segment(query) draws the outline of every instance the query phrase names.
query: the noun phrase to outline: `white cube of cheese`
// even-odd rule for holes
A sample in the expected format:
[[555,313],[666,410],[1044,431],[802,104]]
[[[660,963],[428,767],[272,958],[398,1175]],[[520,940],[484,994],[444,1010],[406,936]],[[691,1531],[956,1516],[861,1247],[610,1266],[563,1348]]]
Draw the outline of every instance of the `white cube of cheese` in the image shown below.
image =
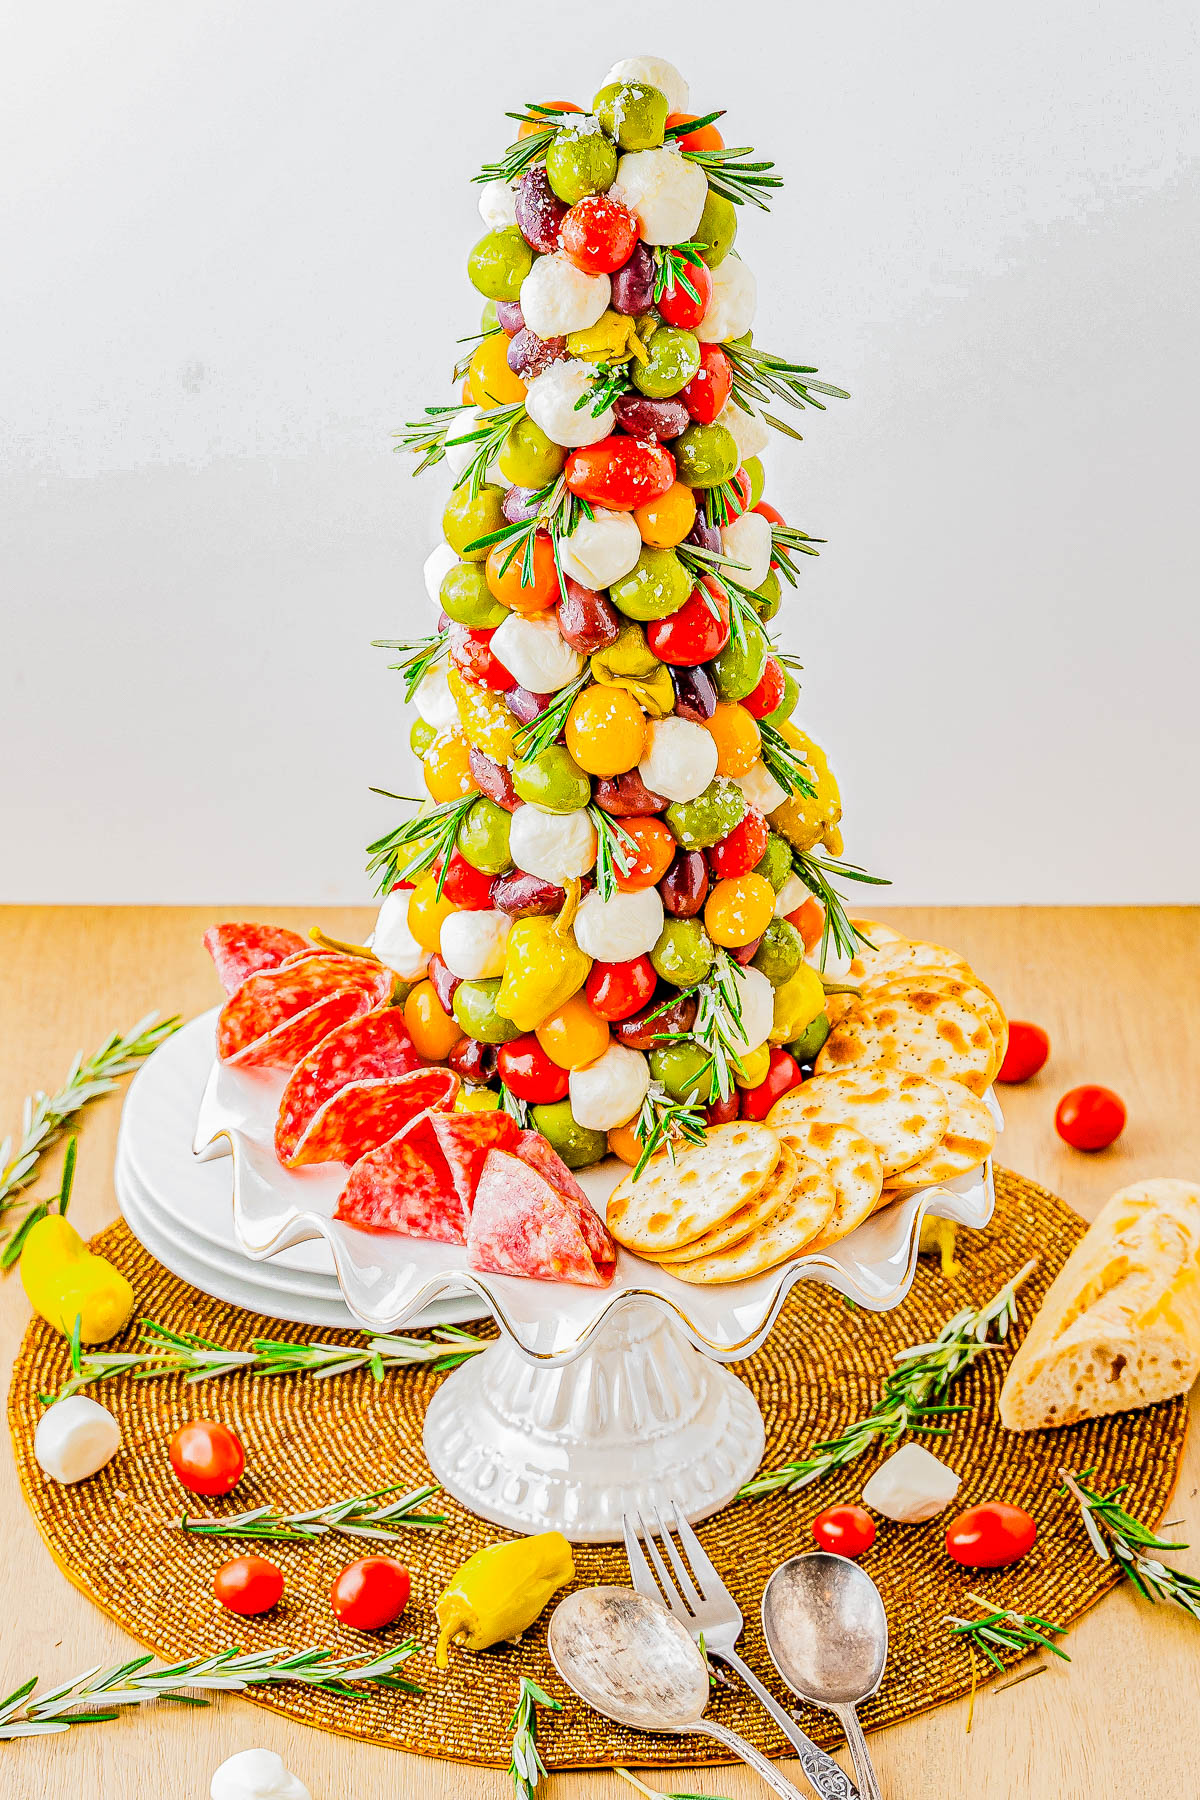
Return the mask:
[[886,1517],[901,1523],[916,1523],[932,1518],[946,1509],[958,1491],[961,1479],[920,1444],[909,1441],[891,1456],[870,1476],[862,1491],[863,1504]]

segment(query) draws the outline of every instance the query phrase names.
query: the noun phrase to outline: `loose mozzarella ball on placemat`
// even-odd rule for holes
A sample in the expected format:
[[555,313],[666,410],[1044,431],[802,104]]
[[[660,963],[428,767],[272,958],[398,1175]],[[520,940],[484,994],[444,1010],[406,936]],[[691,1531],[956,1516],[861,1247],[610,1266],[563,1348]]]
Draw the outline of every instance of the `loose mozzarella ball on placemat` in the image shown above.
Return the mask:
[[444,541],[436,546],[426,559],[423,568],[423,577],[428,597],[435,605],[440,607],[440,591],[443,578],[459,561],[458,555],[449,544]]
[[666,97],[670,112],[687,112],[689,104],[689,85],[676,67],[664,58],[651,55],[640,55],[620,60],[614,64],[600,87],[605,87],[618,82],[638,81],[655,88]]
[[614,1042],[595,1062],[571,1071],[569,1079],[569,1095],[572,1114],[578,1124],[588,1129],[606,1131],[626,1123],[638,1114],[649,1087],[650,1075],[645,1057],[637,1051]]
[[491,652],[521,687],[538,694],[556,693],[575,679],[583,668],[584,658],[565,641],[552,614],[544,613],[529,618],[513,613],[495,629],[489,645]]
[[563,574],[594,590],[605,589],[635,568],[642,548],[641,533],[633,514],[596,508],[591,519],[582,516],[569,537],[559,540],[559,561]]
[[638,772],[647,789],[671,801],[685,802],[698,798],[717,774],[718,750],[712,734],[701,725],[678,717],[671,716],[648,724],[646,734],[646,750],[638,765]]
[[464,910],[448,914],[441,924],[439,954],[451,974],[463,980],[478,980],[500,976],[504,973],[506,941],[513,921],[507,914],[496,910]]
[[72,1484],[95,1474],[115,1456],[121,1444],[120,1428],[114,1415],[104,1406],[87,1396],[74,1395],[60,1401],[48,1409],[38,1422],[34,1437],[34,1453],[39,1466],[53,1479],[64,1484]]
[[752,589],[760,587],[770,572],[772,549],[771,523],[764,515],[753,512],[746,512],[728,522],[722,529],[722,546],[726,556],[734,562],[746,566],[733,571],[740,585]]
[[515,864],[522,871],[561,886],[565,881],[583,876],[595,865],[597,851],[596,830],[585,808],[561,815],[528,803],[518,807],[512,815],[509,848]]
[[408,913],[411,889],[395,889],[383,902],[378,914],[370,946],[379,960],[405,980],[411,980],[423,975],[431,954],[418,943],[408,925]]
[[576,406],[591,393],[595,371],[592,366],[580,360],[567,358],[557,361],[529,385],[526,396],[526,412],[553,443],[569,448],[582,447],[598,442],[613,432],[616,418],[611,406],[594,416],[587,405]]
[[561,251],[537,260],[520,287],[520,306],[526,327],[544,340],[589,328],[597,323],[609,305],[611,289],[608,274],[590,274],[581,269]]
[[723,342],[740,337],[750,330],[756,313],[757,283],[753,273],[739,257],[731,255],[712,271],[713,292],[709,305],[696,333],[702,342]]
[[479,211],[484,224],[490,229],[506,229],[516,225],[516,192],[503,180],[495,180],[482,186],[479,198]]
[[[649,245],[669,245],[691,240],[700,222],[708,192],[707,179],[702,168],[684,158],[676,148],[663,147],[628,153],[620,158],[616,179],[608,193],[638,217],[642,239]],[[701,336],[708,340],[709,334],[702,329]]]
[[604,901],[596,890],[585,896],[576,914],[573,927],[577,945],[596,962],[626,962],[650,952],[663,930],[664,912],[661,899],[655,887],[633,892],[619,892]]

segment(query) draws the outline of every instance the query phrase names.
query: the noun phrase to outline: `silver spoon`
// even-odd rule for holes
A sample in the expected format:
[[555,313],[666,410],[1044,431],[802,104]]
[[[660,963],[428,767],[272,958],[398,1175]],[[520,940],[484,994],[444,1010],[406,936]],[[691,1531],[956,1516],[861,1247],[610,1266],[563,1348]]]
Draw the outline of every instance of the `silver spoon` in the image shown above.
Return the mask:
[[795,1557],[782,1564],[769,1579],[762,1598],[763,1627],[768,1650],[783,1680],[799,1698],[833,1711],[844,1729],[863,1800],[881,1800],[880,1790],[854,1706],[875,1693],[882,1679],[888,1651],[888,1627],[882,1598],[873,1580],[854,1561],[823,1551]]
[[663,1607],[626,1588],[612,1586],[578,1590],[565,1597],[550,1619],[548,1641],[551,1658],[562,1680],[592,1708],[616,1722],[636,1730],[711,1737],[741,1758],[784,1800],[804,1800],[801,1794],[766,1757],[728,1727],[703,1717],[710,1695],[708,1664],[688,1631]]

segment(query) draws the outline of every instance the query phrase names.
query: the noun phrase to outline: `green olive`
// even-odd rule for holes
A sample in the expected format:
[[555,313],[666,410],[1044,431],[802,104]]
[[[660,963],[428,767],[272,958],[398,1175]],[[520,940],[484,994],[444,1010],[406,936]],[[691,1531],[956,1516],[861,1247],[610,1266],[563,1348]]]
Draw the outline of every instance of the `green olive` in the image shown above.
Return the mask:
[[497,459],[500,471],[512,485],[539,489],[555,481],[566,461],[566,451],[552,441],[532,419],[523,414],[510,429]]
[[500,329],[495,299],[487,299],[481,311],[480,327],[481,333],[488,335]]
[[795,974],[804,958],[804,944],[799,932],[786,919],[773,919],[768,925],[750,964],[765,975],[774,987],[780,987]]
[[409,735],[410,747],[418,757],[423,758],[426,751],[438,735],[437,729],[419,717],[414,719]]
[[740,642],[731,636],[724,648],[707,666],[721,699],[732,701],[742,700],[752,692],[762,678],[769,653],[769,645],[760,625],[748,615],[744,619]]
[[744,459],[742,465],[750,482],[750,508],[753,509],[761,499],[765,485],[765,469],[759,456],[752,456]]
[[489,1044],[501,1044],[512,1041],[521,1034],[521,1030],[497,1010],[496,1002],[501,984],[500,978],[461,981],[453,994],[452,1009],[455,1020],[469,1036]]
[[443,611],[453,621],[473,629],[484,629],[498,626],[508,615],[508,609],[494,599],[487,585],[483,563],[462,561],[448,570],[441,583],[439,597]]
[[686,802],[673,802],[666,810],[664,817],[669,827],[682,847],[689,850],[709,848],[734,829],[744,815],[746,804],[744,794],[733,779],[717,776],[696,799]]
[[781,890],[792,872],[792,859],[791,850],[785,839],[772,831],[768,836],[767,848],[753,872],[766,879],[777,893]]
[[713,191],[710,187],[699,223],[693,236],[695,241],[705,246],[700,255],[709,268],[715,268],[725,259],[733,245],[737,234],[737,209],[730,201]]
[[581,1126],[572,1114],[569,1099],[557,1102],[535,1104],[529,1109],[532,1126],[543,1135],[569,1168],[576,1169],[597,1162],[607,1155],[606,1134]]
[[760,620],[766,622],[774,618],[778,611],[781,603],[781,589],[779,577],[774,570],[770,570],[763,583],[755,591],[754,606]]
[[468,487],[465,483],[454,490],[443,512],[443,533],[447,541],[456,552],[470,562],[485,562],[489,547],[484,545],[468,551],[468,546],[502,528],[506,523],[502,508],[505,490],[497,486],[484,485],[473,498]]
[[509,845],[511,816],[505,808],[489,798],[481,797],[467,812],[458,829],[456,845],[463,858],[479,871],[494,874],[503,873],[513,866]]
[[515,226],[488,232],[475,244],[468,257],[468,272],[472,284],[490,300],[518,300],[521,284],[532,268],[533,252]]
[[635,387],[648,398],[661,399],[675,395],[693,379],[700,366],[699,342],[693,332],[663,324],[650,338],[646,363],[634,361],[630,368],[630,377]]
[[784,695],[778,706],[769,713],[762,722],[770,724],[777,728],[791,717],[798,703],[800,690],[799,685],[790,670],[784,668]]
[[709,1100],[712,1089],[712,1070],[704,1066],[709,1062],[708,1054],[701,1045],[692,1043],[676,1043],[652,1049],[648,1058],[652,1078],[660,1083],[672,1098],[681,1102],[690,1099]]
[[830,1032],[830,1022],[826,1013],[821,1012],[805,1029],[799,1038],[788,1044],[787,1049],[797,1062],[803,1064],[811,1064],[822,1047]]
[[703,980],[711,968],[715,953],[713,943],[699,917],[686,918],[668,918],[657,942],[650,953],[650,959],[656,973],[663,979],[678,987],[688,987]]
[[685,604],[692,590],[692,578],[672,549],[644,547],[633,570],[609,587],[609,599],[625,616],[640,621],[648,621],[668,617]]
[[557,198],[571,206],[590,194],[604,192],[611,186],[617,171],[617,152],[601,130],[585,130],[564,126],[549,145],[546,157],[546,171],[549,184]]
[[551,745],[529,760],[515,763],[512,768],[513,785],[520,798],[554,814],[568,814],[587,806],[591,798],[591,781],[563,745]]
[[737,470],[739,457],[736,441],[729,429],[717,423],[705,424],[692,423],[671,445],[680,481],[691,487],[705,489],[714,487],[731,478]]
[[601,89],[594,98],[592,111],[606,132],[624,151],[637,151],[662,146],[670,105],[660,90],[640,81],[630,80],[610,84]]

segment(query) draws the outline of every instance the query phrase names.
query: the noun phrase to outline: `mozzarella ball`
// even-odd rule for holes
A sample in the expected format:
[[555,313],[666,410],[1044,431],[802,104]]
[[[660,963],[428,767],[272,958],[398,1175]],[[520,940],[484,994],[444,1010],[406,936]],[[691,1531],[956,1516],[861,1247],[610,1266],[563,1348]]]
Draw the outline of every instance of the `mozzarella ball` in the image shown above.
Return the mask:
[[512,813],[510,829],[510,853],[518,869],[561,886],[568,880],[580,878],[594,867],[597,854],[597,834],[586,808],[563,814],[556,814],[532,804],[523,804]]
[[433,667],[426,672],[414,692],[413,701],[422,720],[439,732],[457,727],[460,721],[456,703],[450,688],[448,673],[443,667]]
[[743,968],[733,963],[734,981],[740,995],[741,1025],[731,1031],[731,1046],[735,1053],[743,1056],[766,1042],[774,1022],[774,988],[765,975],[753,967]]
[[624,59],[614,64],[601,86],[607,86],[614,83],[637,81],[656,88],[667,99],[669,112],[686,112],[689,108],[689,85],[676,67],[664,58],[648,55],[642,55]]
[[117,1452],[121,1442],[120,1428],[114,1415],[103,1405],[83,1395],[74,1395],[52,1405],[39,1419],[34,1436],[34,1456],[44,1472],[60,1483],[71,1484],[92,1476],[108,1463]]
[[646,1057],[637,1051],[614,1042],[595,1062],[570,1072],[569,1095],[571,1111],[578,1125],[597,1131],[607,1131],[624,1124],[636,1117],[649,1088],[650,1076]]
[[731,572],[742,587],[756,589],[765,581],[770,571],[772,552],[771,522],[758,512],[748,511],[732,519],[721,530],[723,552],[743,567]]
[[670,801],[686,802],[697,798],[713,780],[717,770],[718,750],[713,736],[700,724],[673,716],[648,723],[645,752],[637,767],[644,785],[653,793],[662,795]]
[[599,321],[609,304],[611,286],[608,274],[591,274],[581,269],[561,251],[537,258],[521,286],[519,304],[526,327],[544,340],[587,329]]
[[457,553],[444,540],[434,548],[425,561],[423,568],[423,577],[428,598],[441,609],[440,590],[442,581],[451,568],[456,567],[459,560]]
[[504,973],[506,940],[513,921],[509,915],[497,910],[464,910],[449,914],[441,924],[439,954],[452,975],[464,980],[485,979],[500,976]]
[[423,976],[431,954],[420,946],[407,925],[411,889],[399,888],[387,896],[380,907],[370,945],[381,962],[405,980],[413,980]]
[[804,904],[809,897],[809,891],[794,873],[788,875],[776,898],[774,913],[775,918],[785,918]]
[[663,147],[627,153],[620,158],[616,178],[609,191],[610,197],[620,202],[638,217],[641,238],[650,245],[669,245],[691,240],[700,222],[709,188],[703,169],[684,158],[676,148]]
[[495,180],[482,186],[479,198],[479,213],[488,230],[499,230],[513,228],[516,224],[516,191],[502,180]]
[[756,310],[757,288],[756,279],[746,264],[735,255],[730,255],[712,271],[713,292],[707,310],[697,330],[697,335],[702,342],[725,342],[742,336],[752,327]]
[[525,401],[527,414],[554,443],[566,448],[590,445],[610,435],[615,427],[615,413],[610,406],[594,417],[587,404],[577,408],[576,403],[591,393],[595,368],[582,360],[566,358],[558,361],[529,384]]
[[737,445],[740,460],[744,463],[747,457],[759,455],[769,444],[770,433],[761,413],[756,409],[748,411],[729,399],[715,421],[730,431]]
[[[448,429],[445,453],[445,461],[450,472],[456,477],[462,475],[480,447],[479,439],[473,439],[469,442],[455,441],[479,429],[483,421],[483,416],[477,409],[465,413]],[[486,480],[505,489],[511,484],[498,468],[498,461],[494,461],[486,470]]]
[[642,549],[641,533],[632,512],[613,512],[597,507],[591,520],[583,515],[569,537],[559,540],[559,564],[564,574],[592,590],[604,590],[635,568]]
[[604,901],[596,890],[585,896],[575,916],[573,929],[578,948],[598,962],[623,962],[648,953],[657,942],[663,928],[664,912],[658,891],[654,887],[634,892],[618,892]]
[[775,779],[763,761],[759,758],[743,776],[734,778],[748,805],[754,807],[765,815],[773,811],[787,799],[787,792]]
[[585,659],[566,642],[559,629],[552,610],[528,617],[512,613],[495,629],[489,645],[492,652],[520,686],[536,694],[556,693],[581,674]]
[[[834,979],[844,977],[849,972],[853,958],[837,949],[834,944],[831,936],[827,939],[823,936],[806,952],[805,961],[808,966]],[[824,944],[824,958],[822,958],[822,948]]]
[[264,1748],[250,1748],[236,1753],[224,1761],[213,1774],[209,1787],[210,1800],[312,1800],[309,1791],[302,1781],[288,1770],[279,1754]]

